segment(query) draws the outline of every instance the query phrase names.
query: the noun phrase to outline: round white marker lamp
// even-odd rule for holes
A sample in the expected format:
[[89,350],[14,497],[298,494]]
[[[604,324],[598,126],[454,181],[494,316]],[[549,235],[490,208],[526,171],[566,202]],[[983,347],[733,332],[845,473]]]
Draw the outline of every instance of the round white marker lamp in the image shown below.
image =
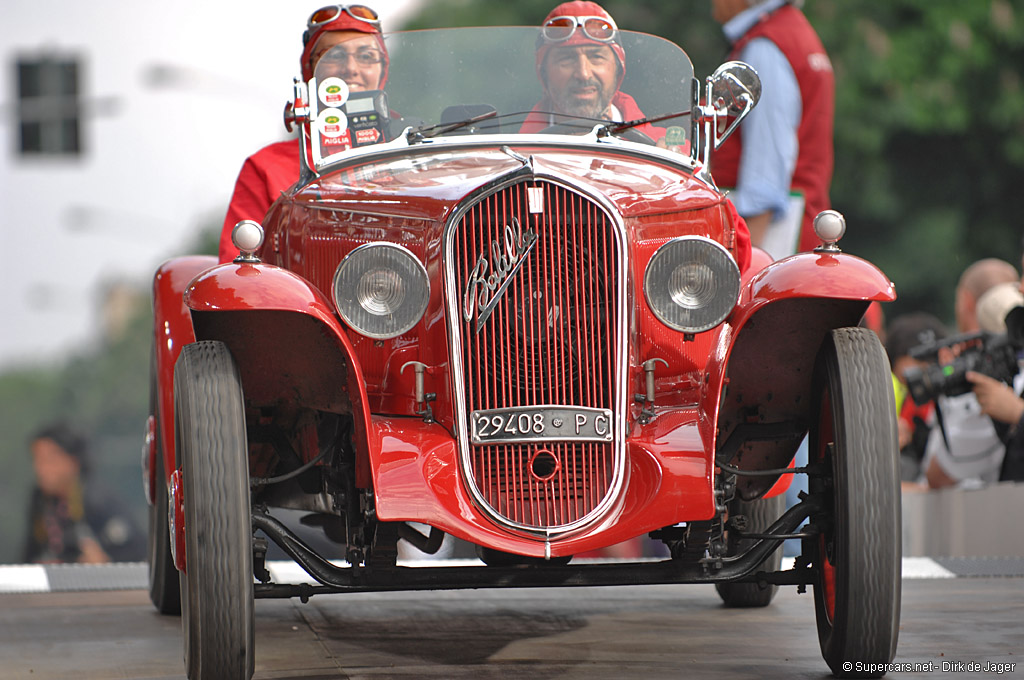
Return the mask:
[[255,254],[262,244],[264,239],[264,230],[258,222],[251,220],[241,220],[233,228],[231,237],[233,245],[240,251],[238,257],[233,261],[238,262],[260,262],[259,258]]
[[814,218],[813,225],[815,233],[821,240],[822,244],[815,248],[815,252],[839,252],[840,250],[836,244],[845,235],[846,227],[845,219],[841,213],[835,210],[826,210],[821,212]]

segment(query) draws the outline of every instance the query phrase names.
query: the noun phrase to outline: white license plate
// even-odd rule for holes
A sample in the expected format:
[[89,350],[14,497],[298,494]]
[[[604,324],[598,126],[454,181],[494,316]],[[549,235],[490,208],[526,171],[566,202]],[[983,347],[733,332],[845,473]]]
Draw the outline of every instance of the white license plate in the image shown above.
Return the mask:
[[526,443],[536,441],[613,441],[612,411],[605,409],[565,406],[537,406],[472,411],[470,421],[472,444],[509,443]]

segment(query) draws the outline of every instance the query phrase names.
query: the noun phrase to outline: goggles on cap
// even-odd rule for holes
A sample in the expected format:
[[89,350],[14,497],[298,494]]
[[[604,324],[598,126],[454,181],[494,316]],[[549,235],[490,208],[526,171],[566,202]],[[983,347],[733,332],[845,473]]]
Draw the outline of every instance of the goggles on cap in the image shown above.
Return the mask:
[[574,33],[577,27],[581,28],[585,36],[597,42],[612,42],[616,36],[617,28],[613,21],[605,17],[593,16],[557,16],[546,22],[542,28],[542,35],[546,41],[555,43],[567,41]]
[[370,7],[359,4],[346,5],[338,4],[323,7],[313,12],[307,22],[306,36],[312,35],[318,27],[336,20],[344,12],[354,19],[370,24],[376,31],[380,33],[380,21],[378,13]]

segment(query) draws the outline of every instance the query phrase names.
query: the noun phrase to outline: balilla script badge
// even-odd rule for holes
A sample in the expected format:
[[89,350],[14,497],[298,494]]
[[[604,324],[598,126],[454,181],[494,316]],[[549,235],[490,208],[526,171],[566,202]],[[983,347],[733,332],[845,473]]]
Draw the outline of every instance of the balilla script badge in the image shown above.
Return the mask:
[[514,218],[504,228],[503,243],[497,238],[490,243],[491,262],[482,254],[477,261],[471,273],[464,295],[464,319],[468,322],[477,316],[475,332],[478,333],[525,260],[538,238],[537,232],[530,228],[524,232],[518,219]]

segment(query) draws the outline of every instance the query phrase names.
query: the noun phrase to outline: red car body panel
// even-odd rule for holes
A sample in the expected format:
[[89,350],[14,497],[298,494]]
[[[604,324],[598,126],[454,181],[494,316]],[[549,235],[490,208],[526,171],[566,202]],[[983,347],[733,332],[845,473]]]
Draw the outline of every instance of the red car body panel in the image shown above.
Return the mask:
[[[216,264],[216,258],[211,256],[191,256],[179,258],[163,263],[155,273],[153,285],[154,315],[154,367],[156,384],[164,388],[156,391],[155,415],[157,423],[157,436],[163,455],[164,484],[168,480],[175,467],[174,424],[173,384],[174,366],[183,346],[195,340],[189,311],[183,301],[183,294],[188,285],[196,275]],[[155,460],[149,460],[149,470],[155,470]],[[149,496],[153,497],[153,490],[149,489]],[[155,447],[150,455],[155,456]]]
[[[288,267],[325,292],[330,290],[335,264],[348,250],[367,241],[367,232],[376,240],[399,243],[423,259],[429,273],[442,270],[438,251],[428,252],[427,244],[440,240],[445,221],[472,191],[522,165],[494,149],[481,149],[452,159],[442,154],[443,165],[432,168],[435,154],[423,152],[412,188],[384,172],[387,163],[369,164],[321,178],[278,202],[265,219],[267,238],[260,255],[266,262]],[[621,211],[632,250],[632,296],[642,309],[632,350],[637,359],[632,372],[638,388],[644,377],[639,365],[655,351],[671,364],[659,378],[673,391],[695,386],[692,373],[702,367],[713,332],[693,343],[679,343],[679,334],[658,322],[646,306],[641,288],[644,269],[659,245],[682,233],[699,234],[733,246],[734,239],[722,196],[682,170],[640,162],[625,155],[617,159],[595,158],[587,153],[545,149],[544,159],[536,161],[536,172],[559,176],[571,171],[596,177],[590,188]],[[449,359],[443,290],[433,288],[426,316],[414,330],[398,339],[377,342],[353,333],[351,341],[364,369],[368,394],[375,412],[413,415],[412,376],[399,370],[418,350],[424,363],[436,368],[428,377],[427,391],[439,394],[434,416],[451,428],[453,424],[446,382],[436,375]],[[310,258],[306,251],[311,242],[327,243],[338,250]],[[339,225],[346,223],[359,226],[350,240],[337,236]],[[525,155],[542,150],[528,147],[515,150]],[[676,403],[692,403],[687,395]]]
[[[319,291],[290,271],[266,264],[232,263],[217,266],[198,275],[185,290],[184,300],[193,313],[197,339],[215,339],[225,342],[231,350],[242,374],[248,399],[256,404],[267,405],[293,399],[325,411],[353,414],[358,449],[365,452],[370,424],[370,411],[360,362],[331,305]],[[368,484],[368,470],[364,454],[360,459],[359,478],[364,486]],[[282,380],[279,373],[266,371],[268,361],[289,378]]]
[[465,540],[484,543],[499,550],[538,557],[567,556],[603,547],[680,521],[709,519],[715,511],[711,490],[713,468],[704,453],[695,410],[668,412],[654,421],[650,430],[636,434],[629,441],[629,469],[625,494],[601,522],[550,546],[545,554],[545,544],[535,538],[515,537],[494,526],[467,494],[460,478],[457,443],[439,424],[427,424],[418,420],[375,417],[371,445],[378,516],[385,521],[407,520],[428,523]]
[[[535,537],[515,536],[493,525],[474,505],[461,481],[449,371],[449,343],[443,286],[433,286],[426,315],[412,331],[392,340],[375,341],[348,330],[337,316],[329,294],[334,265],[349,250],[370,240],[396,242],[423,259],[433,282],[442,281],[438,243],[446,221],[467,196],[522,164],[493,148],[441,154],[428,149],[420,153],[414,183],[384,172],[389,162],[368,163],[317,180],[278,201],[265,220],[266,240],[259,253],[265,264],[225,264],[202,271],[211,261],[193,259],[166,266],[174,285],[159,285],[158,298],[183,294],[194,324],[183,337],[224,340],[237,358],[248,400],[256,404],[272,404],[289,392],[301,391],[305,402],[328,411],[353,413],[356,422],[358,484],[374,488],[379,519],[425,522],[460,537],[507,551],[539,556],[546,549]],[[721,408],[719,396],[729,384],[771,404],[771,385],[805,389],[814,351],[777,362],[777,377],[761,361],[765,351],[786,353],[774,337],[745,342],[752,319],[767,306],[807,299],[810,310],[825,295],[832,306],[850,301],[838,315],[812,314],[828,323],[855,325],[868,301],[892,299],[892,284],[873,266],[849,255],[805,254],[753,270],[768,258],[755,256],[736,309],[724,325],[686,339],[659,321],[647,306],[642,287],[643,273],[656,248],[681,233],[703,235],[732,247],[734,243],[723,196],[684,171],[617,154],[596,158],[582,151],[521,148],[519,154],[545,153],[534,169],[539,176],[585,175],[593,196],[621,213],[630,251],[629,295],[635,312],[629,343],[629,383],[635,393],[643,393],[645,360],[662,359],[655,371],[656,415],[649,424],[634,424],[627,443],[629,461],[624,493],[604,520],[546,550],[554,556],[590,550],[679,522],[709,519],[713,514],[714,443],[744,418],[731,404]],[[401,371],[408,360],[426,363],[425,388],[436,395],[432,424],[416,418],[413,371]],[[789,465],[795,445],[749,444],[751,450],[765,449],[773,465]],[[750,495],[782,493],[790,478],[748,482]],[[804,417],[806,408],[764,407],[761,418]],[[166,305],[162,313],[180,336],[186,319]],[[171,385],[171,351],[158,364],[163,385]],[[278,372],[265,369],[284,360],[291,378],[281,385]],[[173,435],[164,428],[164,450],[173,450]],[[805,376],[797,382],[779,377],[795,372]],[[168,412],[170,396],[161,397],[162,412]],[[639,403],[632,408],[631,421],[641,413]],[[343,365],[343,371],[324,370],[328,365]],[[180,280],[199,274],[186,288]]]
[[[807,421],[810,405],[801,397],[809,392],[818,345],[827,332],[833,328],[857,325],[870,302],[895,300],[895,287],[877,267],[857,257],[841,253],[802,253],[770,264],[750,277],[741,290],[739,303],[727,322],[733,329],[731,343],[721,345],[711,356],[708,364],[709,390],[727,389],[737,398],[723,400],[723,407],[716,417],[721,436],[726,437],[742,422],[771,422],[792,419]],[[744,446],[747,460],[760,460],[759,464],[740,462],[740,469],[764,469],[781,467],[791,460],[800,440],[796,439],[767,442],[749,442]],[[741,494],[758,496],[774,478],[746,478],[740,481]]]

